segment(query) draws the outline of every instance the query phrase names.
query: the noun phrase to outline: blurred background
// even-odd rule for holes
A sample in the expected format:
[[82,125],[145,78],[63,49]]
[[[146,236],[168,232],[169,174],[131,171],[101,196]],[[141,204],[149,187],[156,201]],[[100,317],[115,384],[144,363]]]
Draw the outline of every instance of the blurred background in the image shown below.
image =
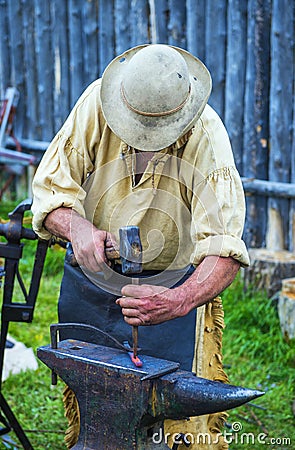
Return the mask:
[[[130,47],[148,43],[165,43],[186,49],[205,63],[212,74],[213,88],[209,103],[221,116],[229,133],[236,163],[245,189],[247,210],[244,238],[250,252],[252,264],[222,295],[225,310],[224,353],[225,366],[232,384],[261,388],[267,394],[254,404],[232,411],[226,425],[233,439],[229,448],[236,450],[252,447],[264,449],[265,445],[256,440],[260,432],[273,439],[266,442],[272,450],[288,450],[294,447],[295,385],[295,104],[294,98],[295,81],[295,4],[294,0],[19,0],[0,0],[0,223],[3,228],[9,223],[8,215],[21,200],[31,196],[31,182],[39,162],[49,143],[63,123],[79,96],[90,83],[101,75],[109,62]],[[64,435],[66,424],[62,402],[62,383],[54,391],[50,386],[50,370],[39,363],[38,369],[8,376],[3,386],[4,394],[36,450],[65,448]],[[64,249],[54,244],[47,252],[33,324],[12,322],[10,328],[13,337],[34,350],[49,343],[49,324],[57,321],[57,301],[63,267]],[[26,241],[19,267],[26,287],[30,282],[37,242]],[[21,448],[15,435],[1,437],[5,431],[0,429],[0,450]],[[233,423],[242,423],[242,432],[250,432],[255,442],[242,442],[238,434],[233,434]],[[0,294],[5,284],[5,261],[0,252]],[[24,304],[22,288],[16,284],[12,300]],[[30,228],[31,218],[30,211],[26,211],[23,225]],[[0,250],[7,244],[2,234],[0,238]],[[0,425],[4,417],[0,411]]]
[[[213,78],[213,89],[209,103],[220,114],[229,132],[238,169],[245,182],[248,207],[245,239],[248,246],[293,250],[295,238],[294,189],[282,194],[276,183],[295,183],[294,80],[294,1],[283,0],[87,0],[0,0],[0,96],[3,100],[8,87],[16,88],[19,95],[13,126],[14,134],[24,151],[35,155],[35,166],[47,145],[58,130],[83,90],[95,79],[101,76],[104,69],[114,56],[133,46],[145,43],[166,43],[186,49],[198,57],[208,66]],[[11,137],[0,143],[1,147],[16,147]],[[252,179],[270,181],[266,184],[249,186]]]

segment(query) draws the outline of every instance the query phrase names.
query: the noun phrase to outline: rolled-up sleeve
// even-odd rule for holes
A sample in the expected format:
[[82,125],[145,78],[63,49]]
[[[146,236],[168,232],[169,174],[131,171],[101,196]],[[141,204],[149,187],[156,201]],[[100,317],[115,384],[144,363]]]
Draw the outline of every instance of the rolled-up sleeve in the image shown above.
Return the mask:
[[86,194],[82,187],[87,176],[93,169],[94,148],[99,142],[99,96],[97,91],[98,83],[93,83],[84,93],[76,104],[67,120],[46,151],[39,165],[33,180],[33,202],[32,206],[33,218],[33,228],[40,238],[48,239],[52,236],[44,227],[44,220],[50,212],[60,207],[72,208],[84,217],[85,213],[83,205]]
[[192,263],[198,265],[207,255],[216,255],[224,257],[232,257],[240,262],[242,266],[249,266],[249,257],[247,249],[242,237],[244,227],[246,210],[245,205],[245,196],[241,180],[235,164],[230,142],[227,132],[221,120],[215,111],[207,105],[197,125],[190,144],[191,155],[195,155],[194,163],[195,171],[191,184],[192,188],[191,209],[193,225],[191,235],[194,245],[194,252],[192,256]]
[[198,265],[207,255],[216,255],[224,257],[231,257],[239,261],[242,266],[249,266],[249,260],[248,252],[242,238],[245,216],[245,201],[243,187],[238,173],[235,167],[225,167],[211,172],[196,188],[193,200],[193,229],[192,236],[195,246],[195,250],[192,256],[192,263]]

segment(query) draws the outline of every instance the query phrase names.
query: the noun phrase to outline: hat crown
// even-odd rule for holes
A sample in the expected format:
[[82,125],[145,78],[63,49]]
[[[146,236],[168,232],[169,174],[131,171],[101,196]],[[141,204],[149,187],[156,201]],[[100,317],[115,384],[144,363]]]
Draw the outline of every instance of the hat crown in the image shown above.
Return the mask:
[[185,60],[178,51],[170,47],[159,44],[155,44],[146,47],[137,52],[130,60],[124,71],[122,79],[122,88],[124,98],[132,108],[141,112],[161,114],[164,114],[177,108],[185,102],[189,94],[190,86],[189,71]]

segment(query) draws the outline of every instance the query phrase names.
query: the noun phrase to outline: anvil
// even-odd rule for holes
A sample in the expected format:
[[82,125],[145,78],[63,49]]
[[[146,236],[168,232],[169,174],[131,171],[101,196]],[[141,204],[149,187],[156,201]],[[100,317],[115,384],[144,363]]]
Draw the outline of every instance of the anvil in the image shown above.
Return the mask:
[[[191,372],[180,370],[178,363],[141,355],[143,365],[140,369],[133,364],[124,350],[70,339],[59,342],[56,348],[47,346],[38,348],[38,357],[62,379],[74,392],[78,400],[81,421],[79,439],[73,450],[155,450],[153,436],[162,428],[164,419],[180,419],[223,411],[239,406],[262,395],[260,391],[234,386],[197,377]],[[159,450],[169,449],[164,441],[155,447]]]

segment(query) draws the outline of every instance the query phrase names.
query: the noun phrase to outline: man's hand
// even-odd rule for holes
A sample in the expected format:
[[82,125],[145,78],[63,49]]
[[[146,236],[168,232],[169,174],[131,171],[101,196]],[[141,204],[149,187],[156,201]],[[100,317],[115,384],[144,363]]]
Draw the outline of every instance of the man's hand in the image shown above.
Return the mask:
[[92,272],[103,271],[106,265],[110,265],[105,252],[106,248],[119,248],[114,237],[111,233],[98,229],[90,222],[71,209],[62,207],[50,212],[44,222],[45,227],[52,233],[71,242],[75,257],[79,265],[87,269]]
[[162,322],[186,315],[195,308],[204,304],[218,296],[222,291],[232,283],[238,271],[240,266],[239,262],[230,257],[207,256],[186,281],[181,285],[175,288],[170,289],[161,286],[141,285],[126,285],[122,290],[122,297],[117,300],[117,304],[121,306],[125,321],[129,324],[134,326],[158,324]]
[[106,248],[110,248],[114,247],[115,243],[114,237],[109,233],[105,231],[97,229],[90,224],[84,224],[81,230],[72,231],[71,236],[71,241],[74,253],[76,257],[78,264],[92,272],[104,271],[105,265],[110,265],[105,252]]
[[181,300],[175,295],[175,291],[162,286],[154,286],[146,284],[140,285],[135,285],[131,284],[123,287],[122,292],[123,297],[117,299],[116,303],[121,306],[125,321],[130,325],[136,326],[143,325],[152,325],[161,323],[184,315],[188,312],[185,308],[185,306]]

